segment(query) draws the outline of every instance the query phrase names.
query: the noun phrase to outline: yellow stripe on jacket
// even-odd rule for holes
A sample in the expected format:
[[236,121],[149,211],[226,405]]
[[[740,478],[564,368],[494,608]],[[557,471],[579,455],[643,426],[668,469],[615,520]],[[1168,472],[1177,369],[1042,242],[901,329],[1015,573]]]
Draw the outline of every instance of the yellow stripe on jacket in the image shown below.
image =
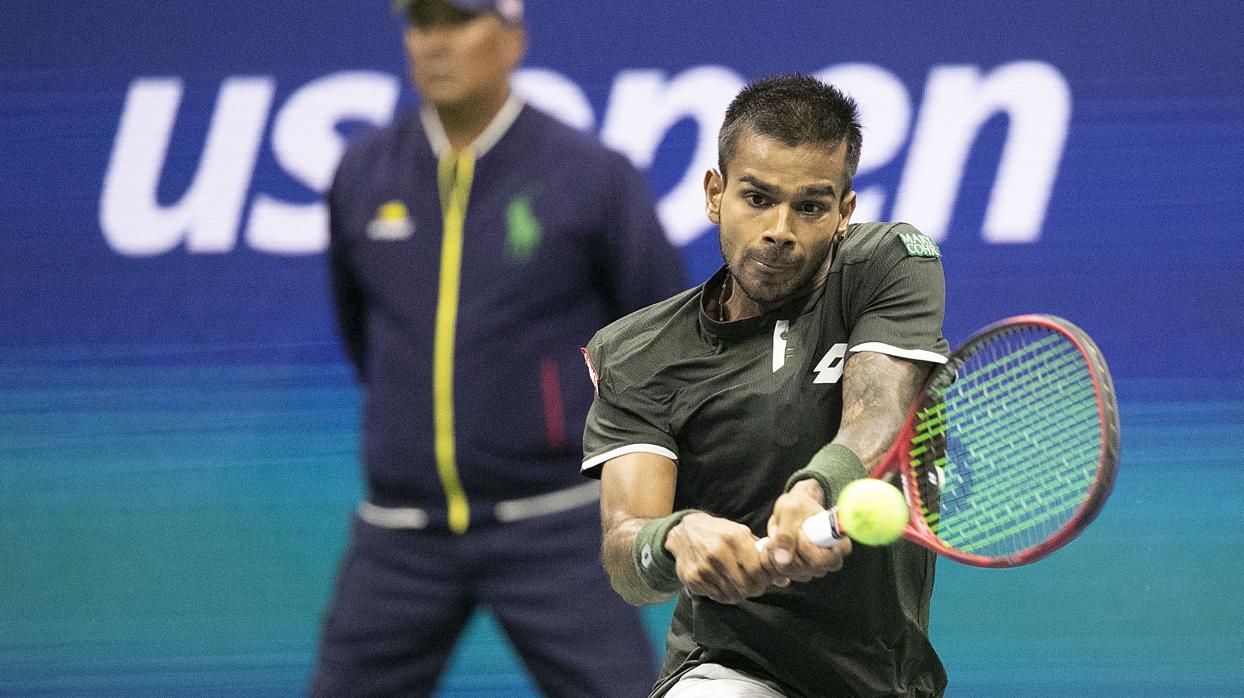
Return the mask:
[[459,478],[455,451],[453,375],[465,218],[473,178],[474,156],[470,148],[441,157],[438,163],[438,178],[444,222],[437,307],[435,321],[433,360],[433,387],[435,454],[438,474],[446,496],[449,528],[456,533],[466,532],[470,518],[469,504]]

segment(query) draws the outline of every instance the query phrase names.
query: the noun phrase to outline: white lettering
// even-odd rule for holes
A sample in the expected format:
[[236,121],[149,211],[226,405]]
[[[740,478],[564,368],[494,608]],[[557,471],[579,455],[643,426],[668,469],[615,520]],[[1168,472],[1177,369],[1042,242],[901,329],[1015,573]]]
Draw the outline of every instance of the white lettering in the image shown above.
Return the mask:
[[[339,122],[352,119],[379,125],[391,120],[401,85],[395,76],[378,72],[358,71],[337,73],[317,79],[297,90],[277,113],[273,126],[272,147],[277,160],[283,168],[314,192],[320,194],[327,190],[346,145],[345,138],[334,129]],[[298,204],[284,202],[261,192],[255,197],[247,227],[246,240],[254,249],[277,254],[301,254],[322,252],[327,246],[328,227],[326,206],[321,202]]]
[[1070,89],[1059,72],[1045,63],[1026,61],[1003,65],[983,77],[976,66],[943,66],[932,69],[898,192],[893,219],[911,222],[935,240],[945,239],[970,148],[983,124],[1000,111],[1009,117],[1008,135],[983,225],[983,238],[990,243],[1031,243],[1038,239],[1065,141],[1070,115]]
[[274,89],[273,79],[265,77],[239,77],[226,80],[220,91],[194,180],[174,206],[161,206],[157,201],[157,189],[183,90],[180,80],[165,78],[140,78],[131,83],[101,195],[100,222],[107,243],[120,254],[139,256],[162,254],[184,241],[190,252],[228,252],[235,244],[241,210],[250,182]]
[[670,128],[685,118],[692,118],[697,126],[697,139],[694,151],[683,177],[658,203],[657,212],[670,240],[681,247],[695,238],[708,226],[704,213],[703,174],[716,166],[716,136],[729,102],[744,85],[742,78],[728,69],[717,66],[701,66],[687,70],[667,82],[663,71],[649,70],[621,71],[616,78],[601,134],[604,143],[628,156],[637,168],[646,169],[651,165],[661,141]]
[[580,131],[592,131],[595,126],[595,117],[591,105],[583,91],[571,80],[553,70],[536,68],[525,68],[515,72],[511,79],[511,85],[515,92],[531,105],[546,112]]
[[[915,120],[909,91],[893,73],[873,64],[851,63],[828,66],[815,75],[852,95],[858,102],[866,137],[857,176],[892,166],[907,148],[899,187],[875,184],[859,189],[855,221],[878,220],[888,217],[913,223],[936,241],[946,238],[971,149],[984,125],[997,114],[1008,118],[1007,135],[980,231],[989,243],[1033,243],[1039,238],[1065,142],[1071,107],[1070,89],[1057,70],[1044,62],[1021,61],[1002,65],[986,74],[971,64],[933,67]],[[274,78],[235,76],[222,83],[192,181],[175,203],[162,205],[156,197],[184,91],[177,78],[140,78],[131,83],[101,194],[100,223],[107,243],[120,254],[142,256],[162,254],[183,245],[190,252],[222,253],[234,248],[275,88]],[[730,100],[745,85],[741,77],[725,67],[696,66],[674,76],[658,70],[623,70],[616,75],[600,130],[601,141],[626,155],[639,169],[650,169],[673,126],[687,120],[695,125],[695,143],[675,185],[658,201],[658,214],[672,242],[684,246],[710,227],[703,214],[702,175],[716,164],[716,134]],[[326,75],[296,90],[276,114],[272,131],[273,156],[282,169],[317,196],[326,190],[346,144],[335,126],[352,118],[378,125],[391,119],[402,81],[386,72],[354,71]],[[322,202],[291,202],[257,191],[244,234],[247,246],[272,254],[304,254],[322,251],[326,245],[326,212]],[[597,119],[584,91],[566,76],[547,68],[525,68],[514,75],[514,90],[526,100],[580,130],[593,130]]]
[[[901,81],[892,73],[876,65],[856,63],[828,67],[814,76],[842,90],[857,101],[864,137],[864,146],[861,153],[857,176],[878,169],[893,160],[906,142],[911,120],[911,105],[908,93]],[[878,184],[857,190],[857,203],[852,219],[859,222],[881,220],[886,199],[885,188]]]

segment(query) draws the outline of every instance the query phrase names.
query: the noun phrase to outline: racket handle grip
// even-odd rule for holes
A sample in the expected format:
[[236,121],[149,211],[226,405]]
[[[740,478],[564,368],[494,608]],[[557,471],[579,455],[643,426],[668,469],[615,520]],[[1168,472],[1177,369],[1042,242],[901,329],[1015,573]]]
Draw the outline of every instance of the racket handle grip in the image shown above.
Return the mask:
[[821,547],[832,547],[843,535],[838,525],[835,507],[825,511],[820,512],[806,519],[801,526],[801,530],[810,541]]
[[[822,547],[831,547],[844,536],[838,525],[835,507],[807,517],[801,526],[801,530],[808,539],[815,544]],[[755,545],[759,551],[764,551],[770,538],[766,537],[756,540]]]

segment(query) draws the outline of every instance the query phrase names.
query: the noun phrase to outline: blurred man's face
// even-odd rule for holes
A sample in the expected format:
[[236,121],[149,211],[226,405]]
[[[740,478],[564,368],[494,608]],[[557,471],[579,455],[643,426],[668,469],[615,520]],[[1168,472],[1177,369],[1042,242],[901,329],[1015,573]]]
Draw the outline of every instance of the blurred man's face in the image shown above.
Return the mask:
[[459,9],[442,0],[423,0],[417,4],[404,36],[414,84],[424,99],[439,107],[467,106],[479,101],[493,101],[506,94],[509,76],[518,65],[525,47],[525,36],[522,28],[506,24],[495,14],[472,14]]

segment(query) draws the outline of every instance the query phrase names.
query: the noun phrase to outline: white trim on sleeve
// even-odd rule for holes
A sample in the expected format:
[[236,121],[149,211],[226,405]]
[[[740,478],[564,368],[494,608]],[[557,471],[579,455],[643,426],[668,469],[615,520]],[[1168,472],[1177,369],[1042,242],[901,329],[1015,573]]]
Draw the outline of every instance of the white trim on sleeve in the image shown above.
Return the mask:
[[944,356],[931,351],[923,350],[902,349],[882,342],[865,342],[850,348],[849,352],[853,353],[869,351],[911,360],[928,362],[938,364],[946,364],[948,359]]
[[665,447],[653,444],[632,444],[616,448],[582,462],[581,471],[585,471],[595,466],[617,457],[632,453],[643,452],[656,454],[677,461],[679,456]]

